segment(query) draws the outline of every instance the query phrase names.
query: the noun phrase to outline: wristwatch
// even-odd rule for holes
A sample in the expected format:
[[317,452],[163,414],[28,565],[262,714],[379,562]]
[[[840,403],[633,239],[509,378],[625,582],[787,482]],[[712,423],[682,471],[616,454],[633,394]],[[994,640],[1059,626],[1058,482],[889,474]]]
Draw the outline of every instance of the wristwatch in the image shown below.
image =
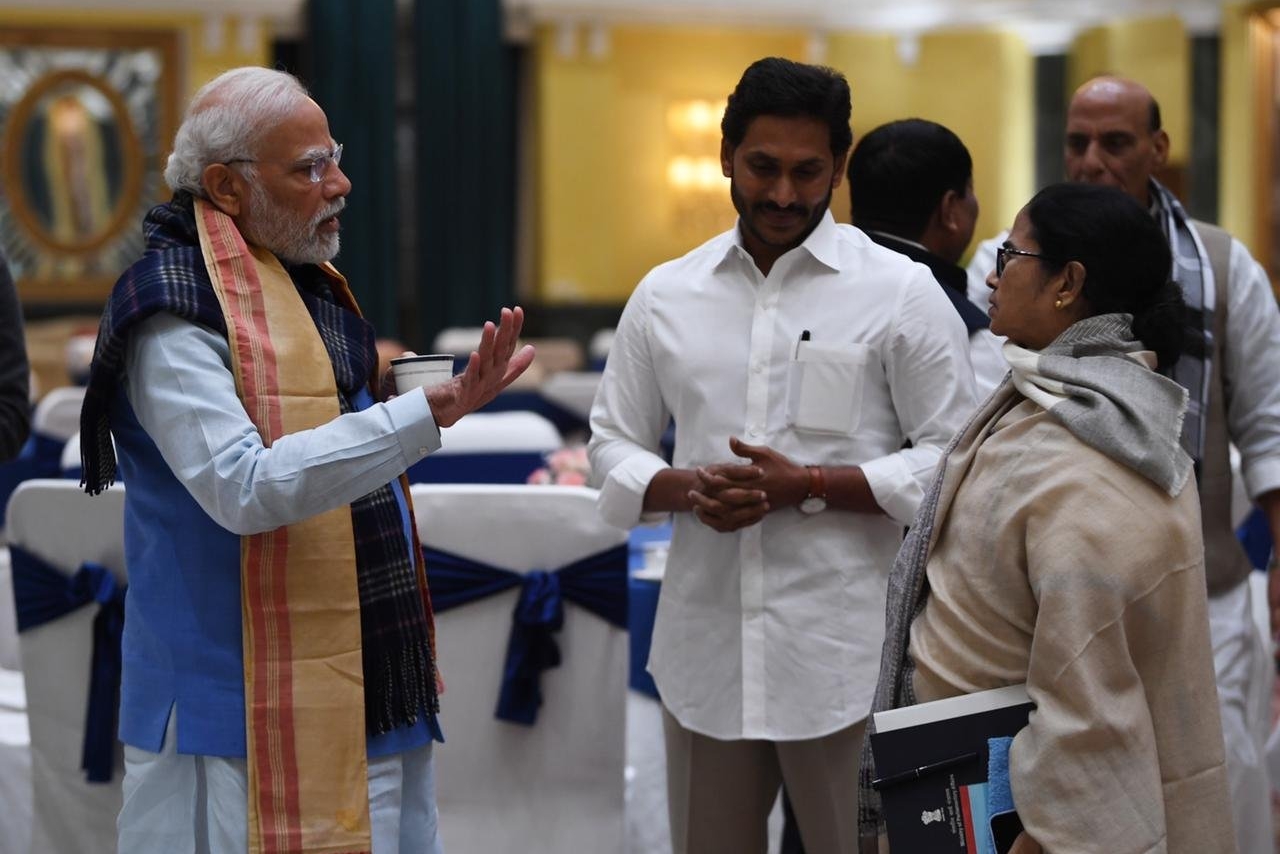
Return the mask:
[[827,507],[825,478],[821,466],[810,465],[806,467],[809,474],[809,488],[807,496],[797,505],[800,512],[811,515],[823,511]]

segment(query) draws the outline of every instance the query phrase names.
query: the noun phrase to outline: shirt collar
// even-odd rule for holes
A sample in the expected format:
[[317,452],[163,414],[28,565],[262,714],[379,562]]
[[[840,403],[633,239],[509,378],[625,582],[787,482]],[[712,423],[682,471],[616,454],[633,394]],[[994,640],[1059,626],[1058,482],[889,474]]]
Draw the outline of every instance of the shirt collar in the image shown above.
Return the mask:
[[[824,214],[818,224],[798,248],[804,249],[816,260],[835,271],[839,271],[839,229],[829,209]],[[729,238],[721,263],[735,255],[750,263],[754,263],[742,240],[741,227],[740,217],[728,234]]]
[[870,229],[866,229],[868,235],[877,237],[889,241],[906,245],[926,253],[933,254],[922,244],[894,234],[878,230]]

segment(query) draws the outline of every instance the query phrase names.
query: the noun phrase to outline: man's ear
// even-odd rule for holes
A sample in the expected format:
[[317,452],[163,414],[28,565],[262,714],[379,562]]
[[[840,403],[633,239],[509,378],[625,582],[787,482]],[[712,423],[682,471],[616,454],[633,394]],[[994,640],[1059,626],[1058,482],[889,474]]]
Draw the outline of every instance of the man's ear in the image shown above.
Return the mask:
[[845,176],[848,151],[835,158],[833,162],[833,178],[831,186],[832,190],[839,187]]
[[217,163],[209,165],[203,170],[201,182],[209,201],[225,214],[234,218],[241,214],[248,187],[241,176],[227,164]]
[[960,223],[957,213],[959,205],[964,199],[954,190],[950,189],[945,191],[939,202],[935,212],[939,227],[949,233],[956,233],[960,228]]
[[1170,144],[1169,136],[1163,128],[1154,133],[1152,139],[1152,144],[1155,162],[1156,166],[1163,166],[1167,161]]
[[722,137],[720,156],[722,167],[722,173],[724,177],[733,178],[733,149],[728,140]]

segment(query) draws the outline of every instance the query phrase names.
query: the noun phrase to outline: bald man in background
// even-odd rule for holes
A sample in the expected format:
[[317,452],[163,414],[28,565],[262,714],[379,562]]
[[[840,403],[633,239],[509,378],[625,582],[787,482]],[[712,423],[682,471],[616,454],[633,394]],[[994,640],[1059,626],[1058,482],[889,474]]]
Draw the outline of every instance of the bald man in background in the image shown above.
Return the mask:
[[[1153,177],[1169,156],[1169,137],[1162,128],[1158,103],[1142,84],[1114,75],[1092,78],[1076,90],[1068,108],[1065,141],[1065,167],[1069,180],[1119,187],[1149,209],[1168,237],[1175,262],[1172,276],[1181,285],[1188,308],[1187,342],[1171,376],[1189,391],[1190,403],[1183,429],[1183,444],[1195,461],[1201,503],[1210,622],[1237,841],[1241,852],[1273,852],[1269,778],[1264,760],[1274,668],[1266,643],[1253,624],[1249,588],[1250,563],[1234,532],[1230,512],[1232,480],[1228,446],[1232,442],[1241,453],[1241,468],[1249,497],[1265,511],[1274,544],[1280,536],[1280,315],[1266,273],[1240,242],[1216,226],[1192,220],[1172,194]],[[988,288],[973,285],[993,268],[995,247],[1006,238],[1002,235],[981,245],[970,265],[970,299],[985,307]],[[1268,604],[1273,633],[1280,628],[1280,577],[1274,552],[1268,568]]]

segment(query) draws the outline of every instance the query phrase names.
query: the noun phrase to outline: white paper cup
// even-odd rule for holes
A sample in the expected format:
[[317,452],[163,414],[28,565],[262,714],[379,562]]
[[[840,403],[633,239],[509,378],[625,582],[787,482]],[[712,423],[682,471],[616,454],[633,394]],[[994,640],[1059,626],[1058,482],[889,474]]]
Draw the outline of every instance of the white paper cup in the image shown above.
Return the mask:
[[454,354],[430,354],[398,357],[390,360],[395,382],[397,393],[403,395],[417,388],[430,387],[449,380],[453,374]]

